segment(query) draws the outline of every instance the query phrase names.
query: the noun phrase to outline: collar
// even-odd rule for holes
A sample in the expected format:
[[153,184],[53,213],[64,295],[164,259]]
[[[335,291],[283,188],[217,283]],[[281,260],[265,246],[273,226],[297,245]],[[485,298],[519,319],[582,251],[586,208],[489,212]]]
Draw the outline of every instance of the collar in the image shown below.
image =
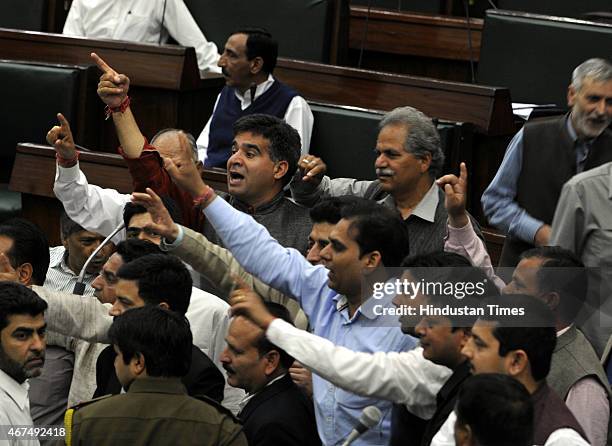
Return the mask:
[[186,388],[179,378],[157,377],[142,377],[134,380],[129,388],[128,393],[151,393],[174,394],[187,394]]
[[[256,86],[255,93],[255,98],[259,97],[269,89],[275,81],[271,73],[266,80],[260,84]],[[248,107],[253,101],[253,99],[251,96],[251,89],[247,89],[243,95],[236,89],[234,89],[234,93],[236,97],[240,100],[244,108]]]
[[228,202],[235,208],[243,212],[251,215],[258,214],[265,214],[270,213],[274,211],[282,204],[285,197],[284,190],[282,190],[268,202],[258,207],[254,207],[247,204],[241,201],[235,197],[231,195],[228,196]]
[[241,412],[247,404],[257,395],[265,389],[280,380],[287,376],[287,373],[284,373],[268,382],[265,387],[261,389],[257,392],[252,394],[251,393],[247,394],[243,400],[238,403]]
[[[68,253],[64,246],[58,246],[50,249],[50,260],[49,267],[58,269],[64,273],[70,276],[78,277],[80,272],[73,272],[67,263]],[[90,278],[96,276],[96,274],[90,274],[86,272],[84,278]]]
[[2,370],[0,370],[0,387],[15,403],[22,411],[26,410],[28,403],[28,396],[29,384],[27,380],[20,384],[6,373]]
[[414,209],[411,214],[429,222],[433,223],[435,220],[435,215],[437,207],[439,203],[439,188],[434,180],[433,184],[428,191]]
[[556,335],[558,339],[560,337],[564,334],[570,330],[570,329],[575,325],[571,324],[570,325],[558,331],[557,331]]

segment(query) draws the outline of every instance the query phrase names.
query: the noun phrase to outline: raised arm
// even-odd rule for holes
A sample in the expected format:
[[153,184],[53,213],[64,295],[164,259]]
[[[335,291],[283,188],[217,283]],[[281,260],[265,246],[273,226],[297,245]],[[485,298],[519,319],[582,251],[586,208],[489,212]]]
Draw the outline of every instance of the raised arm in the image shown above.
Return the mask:
[[97,91],[99,97],[106,105],[112,116],[120,143],[126,157],[133,159],[139,158],[145,143],[145,139],[140,130],[130,109],[128,95],[130,80],[126,75],[118,73],[114,70],[102,59],[96,53],[92,53],[91,57],[102,72],[98,86]]

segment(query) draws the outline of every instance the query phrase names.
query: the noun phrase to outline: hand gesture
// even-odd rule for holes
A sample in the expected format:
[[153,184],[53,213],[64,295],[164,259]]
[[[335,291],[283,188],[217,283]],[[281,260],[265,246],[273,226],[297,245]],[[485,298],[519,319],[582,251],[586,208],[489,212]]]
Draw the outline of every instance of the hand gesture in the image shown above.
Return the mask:
[[460,163],[460,174],[459,178],[452,174],[445,175],[436,181],[438,186],[442,188],[445,194],[445,206],[448,213],[451,226],[459,228],[463,227],[468,224],[469,218],[466,211],[467,191],[467,169],[465,163]]
[[128,94],[130,81],[127,75],[119,74],[114,70],[102,59],[95,53],[91,53],[92,58],[103,74],[100,78],[97,90],[98,95],[100,98],[108,107],[113,108],[119,107],[126,98]]
[[69,123],[61,113],[57,113],[57,118],[60,124],[59,126],[54,126],[47,134],[46,139],[49,144],[54,147],[55,150],[59,157],[68,160],[74,159],[76,155],[76,150],[73,137]]
[[234,276],[237,286],[230,296],[229,302],[231,306],[231,312],[233,316],[242,316],[250,320],[255,324],[265,330],[275,318],[269,312],[265,306],[261,298],[253,291],[251,287],[238,277]]
[[21,283],[20,279],[19,274],[11,265],[7,257],[4,253],[0,253],[0,281],[7,281],[12,282]]
[[202,179],[195,163],[194,163],[190,145],[185,134],[181,131],[178,136],[179,140],[179,146],[177,150],[177,155],[172,158],[162,157],[164,162],[164,167],[176,185],[194,197],[197,197],[205,193],[207,187]]
[[145,193],[134,192],[132,195],[132,202],[136,204],[144,206],[150,214],[152,219],[152,223],[145,225],[145,229],[149,229],[165,238],[167,242],[171,243],[175,241],[179,233],[178,226],[175,224],[160,198],[152,189],[147,188]]
[[302,181],[311,183],[312,185],[317,186],[321,181],[326,172],[326,165],[321,158],[311,155],[305,155],[298,161],[298,166],[301,170],[302,175]]

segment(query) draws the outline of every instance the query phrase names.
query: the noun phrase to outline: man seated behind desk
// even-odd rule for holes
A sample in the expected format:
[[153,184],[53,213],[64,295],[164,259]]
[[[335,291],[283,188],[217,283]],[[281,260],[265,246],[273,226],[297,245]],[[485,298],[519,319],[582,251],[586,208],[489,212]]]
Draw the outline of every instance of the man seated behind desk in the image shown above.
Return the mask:
[[160,45],[167,42],[170,36],[184,47],[194,47],[201,76],[207,72],[220,72],[216,64],[219,57],[218,50],[214,42],[208,42],[187,8],[183,0],[133,0],[129,2],[118,0],[73,0],[63,30],[63,34],[94,39],[112,39]]

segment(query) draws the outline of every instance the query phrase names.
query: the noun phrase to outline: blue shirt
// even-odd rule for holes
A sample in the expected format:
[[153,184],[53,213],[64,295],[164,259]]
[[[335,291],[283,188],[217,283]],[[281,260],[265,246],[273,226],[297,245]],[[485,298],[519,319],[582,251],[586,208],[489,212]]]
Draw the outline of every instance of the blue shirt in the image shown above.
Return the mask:
[[[526,210],[519,206],[516,201],[518,182],[521,171],[523,152],[523,143],[524,127],[514,137],[509,144],[502,162],[495,177],[483,194],[481,200],[483,210],[491,225],[503,231],[509,235],[529,243],[533,243],[537,231],[545,223],[529,215]],[[590,145],[593,141],[579,141],[570,119],[568,118],[565,123],[570,136],[576,143],[576,151],[577,173],[581,172],[584,168]]]
[[[217,198],[203,211],[225,245],[246,270],[264,282],[286,294],[295,297],[309,318],[314,333],[348,349],[362,352],[393,351],[405,351],[416,347],[416,340],[402,333],[396,316],[389,317],[377,316],[373,310],[375,304],[389,305],[389,299],[379,300],[369,299],[354,313],[353,318],[349,317],[346,298],[328,287],[328,270],[322,265],[313,266],[296,250],[282,246],[270,236],[266,229],[246,214],[239,212],[222,199]],[[359,445],[387,445],[390,438],[391,402],[362,397],[343,390],[313,374],[313,394],[318,433],[324,445],[333,446],[342,444],[351,431],[366,406],[375,405],[381,410],[383,417],[381,423],[368,431],[352,444]]]

